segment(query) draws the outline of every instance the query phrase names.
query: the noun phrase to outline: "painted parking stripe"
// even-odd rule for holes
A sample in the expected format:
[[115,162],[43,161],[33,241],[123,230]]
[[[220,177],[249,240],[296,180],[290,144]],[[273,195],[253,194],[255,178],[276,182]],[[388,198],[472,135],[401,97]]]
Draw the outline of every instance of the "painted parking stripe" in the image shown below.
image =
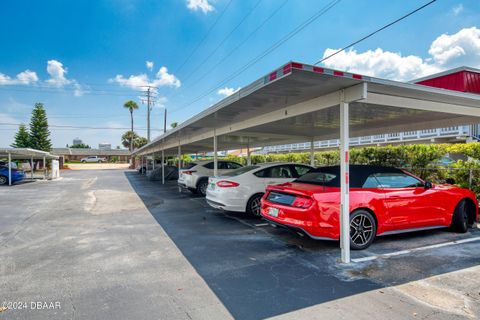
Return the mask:
[[412,253],[413,252],[422,251],[426,250],[439,248],[448,246],[476,241],[480,241],[480,237],[475,237],[473,238],[463,239],[449,242],[432,245],[417,248],[406,250],[377,255],[360,258],[352,259],[353,262],[364,262],[374,260],[380,258],[384,258]]
[[270,225],[267,223],[259,223],[254,225],[257,227],[261,227]]

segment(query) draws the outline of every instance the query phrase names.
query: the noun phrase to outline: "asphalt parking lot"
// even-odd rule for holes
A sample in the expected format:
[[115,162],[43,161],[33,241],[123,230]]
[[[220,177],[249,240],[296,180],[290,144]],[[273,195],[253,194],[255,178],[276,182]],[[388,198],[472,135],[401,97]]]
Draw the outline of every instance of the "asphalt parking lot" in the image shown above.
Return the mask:
[[480,230],[476,229],[464,234],[457,234],[444,230],[439,230],[379,238],[368,250],[352,252],[352,258],[359,262],[344,266],[337,262],[339,255],[338,243],[314,241],[281,229],[272,227],[261,220],[240,214],[226,213],[210,208],[202,198],[186,193],[179,193],[174,181],[163,185],[148,180],[134,171],[110,170],[66,171],[61,181],[39,182],[0,188],[0,250],[1,301],[32,301],[61,302],[61,309],[39,310],[26,309],[1,311],[0,318],[13,319],[62,319],[67,318],[112,319],[135,318],[223,319],[233,317],[239,319],[260,319],[272,317],[320,319],[338,318],[375,319],[475,319],[480,313]]

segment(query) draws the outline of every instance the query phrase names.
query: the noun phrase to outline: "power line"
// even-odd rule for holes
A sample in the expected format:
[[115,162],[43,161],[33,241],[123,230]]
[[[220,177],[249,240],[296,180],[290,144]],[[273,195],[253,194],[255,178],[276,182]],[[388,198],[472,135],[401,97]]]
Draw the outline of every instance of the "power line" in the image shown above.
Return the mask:
[[326,13],[340,2],[342,0],[333,0],[323,7],[313,15],[299,25],[289,33],[275,43],[262,53],[250,61],[239,69],[223,80],[213,88],[202,94],[187,104],[173,111],[176,112],[189,106],[207,96],[222,86],[229,81],[235,78],[248,69],[254,65],[259,61],[272,52],[301,31],[320,17]]
[[433,0],[429,2],[408,13],[401,17],[389,23],[378,29],[358,40],[352,43],[341,49],[340,49],[326,57],[323,58],[315,63],[313,64],[316,65],[336,55],[357,44],[384,30],[391,26],[412,15],[430,5],[437,1]]
[[[241,47],[257,32],[272,18],[284,7],[289,0],[284,0],[266,19],[265,18],[259,26],[255,29],[241,42],[226,55],[220,60],[212,67],[210,68],[191,85],[187,86],[183,86],[180,90],[184,90],[193,86],[193,84],[197,83],[208,75],[234,53]],[[170,98],[172,99],[176,97],[181,93],[177,93]]]
[[227,36],[223,38],[221,42],[217,45],[215,49],[209,53],[201,63],[197,65],[198,66],[192,70],[194,71],[189,72],[186,78],[184,78],[182,82],[184,83],[188,81],[191,77],[194,74],[219,50],[222,46],[233,34],[243,23],[254,11],[260,4],[263,0],[258,0],[256,3],[249,11],[240,21],[227,35]]
[[[47,127],[51,128],[60,129],[83,129],[104,130],[131,130],[131,128],[125,127],[102,127],[82,126],[58,125],[50,125]],[[0,126],[18,126],[22,124],[23,123],[10,123],[0,122]],[[135,130],[147,131],[147,128],[135,128]],[[161,129],[152,129],[150,130],[159,131],[164,131]]]
[[[9,85],[1,86],[0,84],[0,90],[5,91],[28,92],[51,93],[75,93],[78,89],[66,88],[51,88],[31,86],[27,87],[28,86],[20,87],[14,87]],[[81,94],[86,95],[95,95],[118,96],[126,96],[126,95],[130,96],[137,93],[141,92],[141,89],[121,90],[101,90],[89,89],[81,90]]]
[[177,72],[174,72],[178,74],[194,54],[205,41],[208,37],[217,24],[221,19],[224,14],[225,13],[232,2],[232,0],[230,0],[223,9],[219,16],[218,16],[214,22],[210,27],[206,34],[193,50],[191,52],[176,71]]

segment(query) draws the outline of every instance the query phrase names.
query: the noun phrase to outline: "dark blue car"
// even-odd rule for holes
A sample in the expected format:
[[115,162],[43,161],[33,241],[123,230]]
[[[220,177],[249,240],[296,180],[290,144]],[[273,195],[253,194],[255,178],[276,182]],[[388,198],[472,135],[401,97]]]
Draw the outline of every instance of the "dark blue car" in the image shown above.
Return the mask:
[[[9,173],[8,166],[0,166],[0,185],[4,185],[8,184],[9,179],[8,178]],[[20,170],[11,168],[12,180],[12,184],[19,181],[24,180],[25,176],[24,172]]]

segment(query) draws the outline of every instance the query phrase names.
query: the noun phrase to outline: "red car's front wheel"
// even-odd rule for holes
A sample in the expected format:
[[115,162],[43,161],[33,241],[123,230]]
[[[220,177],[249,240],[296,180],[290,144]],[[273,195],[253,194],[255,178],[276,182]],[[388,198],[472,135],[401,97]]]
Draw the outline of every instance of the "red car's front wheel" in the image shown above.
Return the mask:
[[365,210],[357,210],[351,214],[350,219],[350,243],[351,249],[356,250],[361,250],[366,248],[370,246],[373,241],[375,237],[377,228],[375,219],[371,213]]

